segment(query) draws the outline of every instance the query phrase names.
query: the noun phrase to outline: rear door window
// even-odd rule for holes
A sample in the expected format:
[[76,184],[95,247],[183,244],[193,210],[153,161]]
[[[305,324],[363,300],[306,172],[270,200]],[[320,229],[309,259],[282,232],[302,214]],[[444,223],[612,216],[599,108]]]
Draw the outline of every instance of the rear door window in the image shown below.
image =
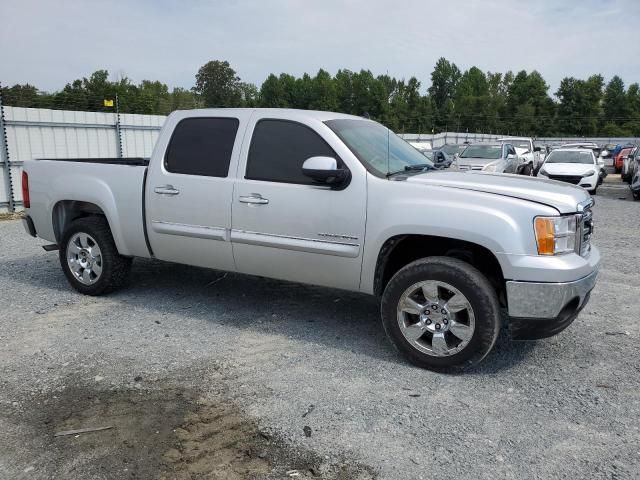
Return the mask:
[[189,118],[181,120],[176,126],[165,155],[165,169],[172,173],[217,177],[227,177],[232,153],[239,124],[239,120],[234,118]]

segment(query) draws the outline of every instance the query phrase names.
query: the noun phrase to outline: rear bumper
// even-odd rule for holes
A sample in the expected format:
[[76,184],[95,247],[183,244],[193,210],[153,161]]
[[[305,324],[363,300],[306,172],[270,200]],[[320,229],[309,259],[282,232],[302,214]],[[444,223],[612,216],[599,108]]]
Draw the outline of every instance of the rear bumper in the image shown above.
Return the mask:
[[28,216],[23,217],[22,220],[23,226],[25,230],[30,236],[34,237],[38,236],[37,235],[34,223],[30,216],[26,215]]
[[544,283],[509,281],[506,283],[508,304],[508,312],[510,317],[510,330],[513,337],[517,339],[529,339],[542,338],[554,335],[570,325],[587,303],[596,282],[598,270],[576,281],[559,283]]

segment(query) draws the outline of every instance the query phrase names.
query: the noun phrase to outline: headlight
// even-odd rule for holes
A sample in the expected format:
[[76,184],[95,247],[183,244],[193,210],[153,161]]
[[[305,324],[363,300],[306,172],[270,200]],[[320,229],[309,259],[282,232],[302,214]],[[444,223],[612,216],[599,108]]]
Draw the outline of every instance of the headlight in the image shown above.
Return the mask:
[[582,176],[584,177],[588,177],[596,174],[596,171],[595,170],[591,170],[589,171]]
[[538,255],[556,255],[575,251],[576,245],[577,215],[570,215],[559,217],[536,217],[534,221],[534,227],[538,251]]
[[499,162],[497,161],[493,161],[495,162],[492,162],[483,167],[482,171],[491,172],[496,172],[496,169]]

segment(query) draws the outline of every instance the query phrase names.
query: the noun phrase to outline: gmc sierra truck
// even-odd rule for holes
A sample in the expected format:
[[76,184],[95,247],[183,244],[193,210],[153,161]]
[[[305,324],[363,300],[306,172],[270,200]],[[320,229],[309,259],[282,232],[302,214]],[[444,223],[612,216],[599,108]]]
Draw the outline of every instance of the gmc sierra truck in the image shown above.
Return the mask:
[[568,326],[585,305],[596,282],[600,253],[591,242],[593,227],[590,196],[581,188],[554,181],[506,174],[438,171],[421,153],[377,122],[345,114],[277,109],[206,109],[174,112],[167,118],[149,162],[142,159],[44,159],[25,162],[23,176],[26,232],[52,242],[45,250],[58,250],[62,269],[72,287],[83,294],[99,295],[123,286],[135,256],[374,294],[380,299],[382,323],[391,342],[413,363],[429,369],[459,370],[481,361],[492,348],[504,322],[515,339],[551,337]]

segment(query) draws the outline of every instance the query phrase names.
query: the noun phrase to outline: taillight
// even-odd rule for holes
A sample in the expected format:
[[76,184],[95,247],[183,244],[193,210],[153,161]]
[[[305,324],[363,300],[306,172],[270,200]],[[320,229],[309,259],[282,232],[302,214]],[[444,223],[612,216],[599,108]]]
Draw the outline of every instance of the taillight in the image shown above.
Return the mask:
[[24,208],[30,208],[30,200],[29,191],[28,176],[27,172],[23,170],[22,175],[22,188],[23,204]]

